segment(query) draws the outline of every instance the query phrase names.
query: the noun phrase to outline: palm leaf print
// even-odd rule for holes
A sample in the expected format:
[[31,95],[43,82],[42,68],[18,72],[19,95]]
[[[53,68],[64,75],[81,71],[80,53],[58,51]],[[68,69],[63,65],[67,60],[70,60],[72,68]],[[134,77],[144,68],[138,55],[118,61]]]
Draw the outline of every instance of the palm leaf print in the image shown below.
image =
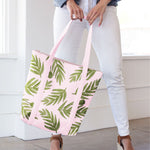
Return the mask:
[[29,119],[29,118],[31,114],[31,110],[33,107],[34,103],[32,102],[31,104],[28,99],[23,98],[22,101],[21,107],[21,111],[23,118]]
[[79,107],[81,107],[85,104],[85,100],[80,100],[79,105]]
[[34,118],[38,120],[38,118],[36,117]]
[[52,83],[51,85],[52,81],[48,81],[47,79],[46,84],[44,89],[47,90],[49,90],[52,85]]
[[64,76],[65,72],[63,64],[63,62],[59,60],[55,59],[54,60],[52,66],[51,70],[52,68],[52,74],[54,74],[56,79],[56,82],[59,82],[59,85],[61,85],[61,83],[65,78],[65,74]]
[[76,117],[80,118],[84,116],[85,116],[85,115],[87,111],[88,107],[81,107],[83,108],[78,107],[78,109],[76,113]]
[[[81,76],[83,67],[80,67],[80,69],[76,69],[74,73],[71,74],[69,80],[70,78],[70,82],[72,82],[76,81],[81,80]],[[88,68],[87,76],[85,77],[87,77],[86,80],[88,80],[95,74],[96,70]]]
[[71,129],[69,131],[68,135],[72,135],[76,134],[77,130],[78,131],[81,124],[81,122],[75,122],[75,124],[72,124]]
[[50,96],[49,94],[46,98],[43,98],[45,99],[41,101],[45,103],[44,104],[48,106],[48,105],[53,104],[53,105],[57,103],[58,105],[62,99],[64,101],[66,97],[66,88],[64,89],[53,89],[53,93],[52,91]]
[[81,98],[83,100],[88,99],[88,96],[93,96],[94,92],[95,93],[101,79],[101,78],[97,80],[92,81],[94,82],[91,81],[90,83],[86,83],[83,89],[82,95]]
[[35,57],[32,53],[31,68],[30,66],[31,69],[29,70],[36,74],[41,76],[44,70],[44,63],[41,64],[41,61],[39,57],[39,60],[35,54]]
[[78,87],[75,92],[76,93],[71,93],[74,95],[76,95],[78,91]]
[[50,69],[49,73],[48,78],[52,78],[54,74],[53,73],[50,65]]
[[49,56],[46,56],[48,57],[44,60],[48,60],[49,58]]
[[70,82],[81,80],[82,66],[81,68],[80,66],[81,69],[76,69],[75,72],[71,74],[69,80],[70,78]]
[[33,93],[36,94],[38,90],[39,86],[39,85],[41,81],[38,81],[38,79],[32,78],[26,83],[25,88],[25,89],[28,94],[33,96],[32,92]]
[[95,70],[88,68],[87,76],[86,80],[88,80],[95,74],[96,70]]
[[55,131],[56,131],[56,134],[58,129],[59,129],[60,125],[60,119],[57,119],[56,115],[53,114],[53,112],[50,112],[46,109],[41,109],[43,110],[39,110],[41,116],[45,122],[44,121],[44,126],[48,129]]
[[72,102],[65,106],[65,105],[67,101],[65,101],[58,109],[61,115],[65,118],[67,117],[65,116],[69,117],[70,113],[70,112],[72,108],[71,106],[73,105],[73,102]]

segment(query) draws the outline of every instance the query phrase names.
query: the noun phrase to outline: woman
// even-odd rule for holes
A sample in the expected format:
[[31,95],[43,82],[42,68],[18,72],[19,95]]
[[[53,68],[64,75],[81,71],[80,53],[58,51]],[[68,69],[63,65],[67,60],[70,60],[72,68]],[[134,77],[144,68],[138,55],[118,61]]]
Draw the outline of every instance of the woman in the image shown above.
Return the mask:
[[[74,20],[71,25],[67,34],[61,44],[59,48],[63,50],[57,50],[57,51],[55,56],[69,61],[75,63],[77,58],[78,50],[79,49],[82,36],[84,29],[89,29],[90,25],[93,24],[92,43],[94,49],[98,58],[101,70],[103,73],[103,77],[107,86],[108,94],[111,107],[114,119],[118,129],[118,134],[117,141],[121,149],[128,150],[134,150],[131,142],[131,138],[129,134],[129,126],[127,110],[126,98],[126,94],[123,76],[122,75],[122,57],[120,35],[120,29],[118,20],[117,15],[117,11],[116,7],[119,0],[54,0],[54,4],[56,7],[54,15],[53,25],[54,29],[54,42],[56,43],[61,33],[66,26],[70,19]],[[50,139],[51,143],[51,150],[59,150],[61,146],[62,148],[63,142],[61,134],[54,133]],[[83,17],[86,16],[86,19]]]

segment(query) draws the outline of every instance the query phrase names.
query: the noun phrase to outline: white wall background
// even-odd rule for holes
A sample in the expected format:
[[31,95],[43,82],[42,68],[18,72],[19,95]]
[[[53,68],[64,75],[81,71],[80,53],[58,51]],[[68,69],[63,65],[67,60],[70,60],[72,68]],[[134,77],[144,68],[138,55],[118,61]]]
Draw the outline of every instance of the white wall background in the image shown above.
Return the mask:
[[[51,134],[38,128],[27,125],[22,122],[19,117],[21,101],[26,79],[28,72],[32,51],[33,49],[37,49],[42,51],[48,54],[53,45],[53,34],[52,30],[53,28],[52,24],[54,8],[53,1],[47,0],[18,0],[17,5],[17,24],[16,28],[17,32],[17,54],[18,54],[16,58],[0,58],[0,137],[7,136],[16,136],[25,140],[30,139],[49,137]],[[129,119],[142,118],[150,116],[150,76],[150,56],[136,56],[123,56],[123,72],[127,93],[128,111]],[[99,88],[93,98],[90,106],[79,130],[79,132],[87,131],[97,129],[112,127],[116,126],[113,118],[109,102],[106,86],[103,80],[102,80]],[[95,68],[100,70],[96,56],[93,48],[89,67]],[[83,55],[83,49],[86,39],[86,32],[83,37],[83,42],[81,47],[82,51],[81,57],[79,58],[79,62],[81,62]],[[92,117],[96,115],[96,117]]]

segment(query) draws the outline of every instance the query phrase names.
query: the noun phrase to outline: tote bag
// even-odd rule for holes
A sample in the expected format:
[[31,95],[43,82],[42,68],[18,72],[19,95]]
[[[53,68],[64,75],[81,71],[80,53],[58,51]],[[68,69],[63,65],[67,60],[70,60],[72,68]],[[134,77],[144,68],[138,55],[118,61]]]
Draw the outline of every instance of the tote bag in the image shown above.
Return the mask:
[[83,60],[81,65],[75,64],[59,58],[55,57],[55,54],[60,44],[67,32],[73,20],[70,20],[66,27],[59,38],[57,42],[52,49],[49,55],[39,51],[40,50],[32,50],[32,58],[31,58],[29,70],[25,85],[21,106],[21,115],[20,113],[21,120],[28,124],[42,129],[48,131],[52,133],[57,133],[70,136],[75,136],[80,127],[82,121],[86,114],[87,110],[101,80],[102,75],[101,71],[89,68],[88,67],[90,56],[91,46],[92,28],[92,24],[90,27]]

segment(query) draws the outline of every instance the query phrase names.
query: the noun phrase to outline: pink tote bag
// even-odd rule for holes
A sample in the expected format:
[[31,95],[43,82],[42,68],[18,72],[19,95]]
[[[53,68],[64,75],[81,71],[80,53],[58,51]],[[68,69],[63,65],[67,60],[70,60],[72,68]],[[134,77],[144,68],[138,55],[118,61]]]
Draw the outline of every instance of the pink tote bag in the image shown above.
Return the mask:
[[90,27],[88,35],[84,57],[81,65],[74,64],[62,59],[56,58],[55,55],[57,49],[67,32],[73,20],[70,20],[66,27],[59,38],[58,42],[54,46],[51,51],[49,55],[44,53],[37,50],[32,50],[32,56],[29,70],[26,82],[22,99],[21,108],[21,115],[20,113],[21,120],[30,125],[35,126],[44,130],[48,131],[52,133],[59,133],[63,135],[74,136],[76,135],[78,130],[85,115],[92,99],[96,91],[102,76],[102,72],[101,71],[89,68],[88,67],[90,56],[91,47],[92,29],[92,24]]

